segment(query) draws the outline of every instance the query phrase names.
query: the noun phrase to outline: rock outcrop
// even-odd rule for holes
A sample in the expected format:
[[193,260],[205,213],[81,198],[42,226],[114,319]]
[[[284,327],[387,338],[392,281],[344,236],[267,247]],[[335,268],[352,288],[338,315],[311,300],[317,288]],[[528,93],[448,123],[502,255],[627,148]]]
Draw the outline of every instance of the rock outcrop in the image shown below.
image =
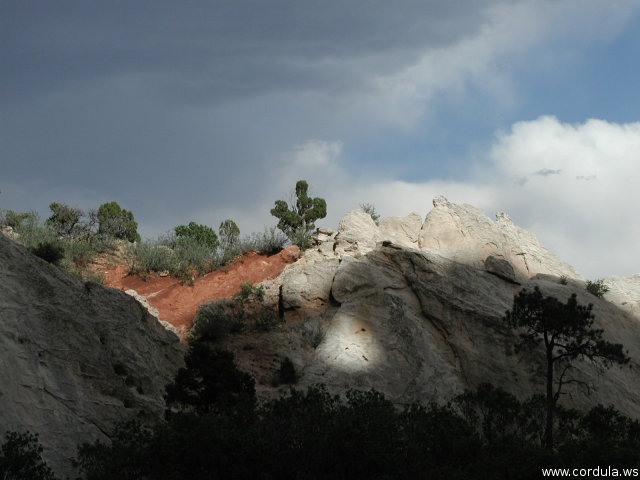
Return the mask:
[[184,351],[175,335],[167,331],[133,298],[123,292],[91,282],[85,282],[39,259],[5,236],[0,234],[0,368],[2,375],[0,386],[0,424],[4,430],[28,430],[38,434],[44,449],[44,459],[62,476],[72,473],[70,459],[75,457],[78,443],[108,439],[116,423],[133,418],[146,422],[156,421],[164,411],[163,391],[183,362]]
[[[593,303],[597,325],[604,329],[607,340],[625,345],[632,359],[630,368],[611,368],[605,375],[587,362],[577,362],[574,376],[595,388],[589,397],[572,390],[563,400],[566,404],[584,409],[597,403],[612,404],[628,415],[640,416],[640,323],[633,315],[638,305],[622,300],[635,292],[638,284],[629,280],[611,281],[610,298],[621,293],[615,304],[587,293],[581,275],[542,246],[533,234],[513,224],[505,214],[499,214],[495,223],[475,207],[455,205],[440,196],[422,224],[418,214],[381,220],[379,227],[364,212],[349,212],[341,222],[337,234],[327,231],[316,235],[317,246],[287,268],[274,282],[279,285],[280,303],[288,322],[275,332],[252,339],[252,349],[240,350],[246,339],[232,339],[239,363],[260,378],[272,378],[257,361],[257,352],[269,351],[272,373],[276,372],[279,359],[290,356],[300,376],[299,386],[321,383],[337,394],[350,388],[377,389],[399,404],[416,401],[446,401],[463,390],[490,381],[523,399],[543,390],[544,377],[538,371],[541,359],[536,354],[518,355],[514,350],[518,338],[502,320],[518,291],[539,286],[544,293],[564,301],[576,292],[580,304]],[[309,331],[313,341],[303,341]],[[263,384],[262,393],[270,389]]]
[[433,202],[434,207],[427,216],[421,230],[418,245],[420,249],[430,251],[464,264],[482,268],[488,256],[505,259],[511,264],[518,278],[527,279],[539,274],[545,274],[582,279],[579,273],[572,267],[541,246],[534,234],[519,227],[504,213],[497,213],[495,223],[481,211],[470,205],[458,205],[451,203],[445,197],[436,197]]
[[347,255],[356,257],[366,254],[382,243],[392,243],[399,246],[432,252],[461,263],[483,269],[489,257],[493,257],[489,268],[495,267],[500,259],[510,263],[510,268],[503,263],[502,270],[511,268],[514,272],[514,281],[528,279],[540,274],[584,280],[582,276],[570,265],[560,259],[541,245],[534,234],[514,224],[507,214],[499,212],[494,222],[477,208],[467,204],[459,205],[449,202],[444,196],[434,198],[433,207],[422,223],[420,215],[414,212],[405,217],[391,217],[382,219],[377,226],[369,215],[360,210],[351,211],[341,220],[333,249],[338,256]]

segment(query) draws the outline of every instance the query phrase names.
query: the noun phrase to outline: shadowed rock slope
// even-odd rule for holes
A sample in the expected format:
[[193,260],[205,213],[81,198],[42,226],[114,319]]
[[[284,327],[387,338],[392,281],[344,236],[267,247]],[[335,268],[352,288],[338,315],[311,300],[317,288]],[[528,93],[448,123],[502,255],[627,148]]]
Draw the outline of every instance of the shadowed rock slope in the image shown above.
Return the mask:
[[39,435],[44,448],[44,458],[59,475],[72,473],[70,459],[75,457],[77,443],[97,440],[106,440],[117,422],[134,418],[150,422],[160,417],[164,409],[163,390],[183,363],[183,351],[176,336],[163,328],[139,303],[123,292],[79,279],[39,259],[0,233],[0,424],[3,430],[29,430]]

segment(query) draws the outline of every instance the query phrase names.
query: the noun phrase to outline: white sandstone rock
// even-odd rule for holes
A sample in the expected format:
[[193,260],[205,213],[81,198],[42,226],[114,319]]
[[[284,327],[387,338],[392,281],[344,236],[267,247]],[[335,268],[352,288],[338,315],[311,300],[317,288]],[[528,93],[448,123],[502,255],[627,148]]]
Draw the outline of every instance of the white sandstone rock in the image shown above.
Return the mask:
[[405,217],[391,217],[383,218],[379,224],[379,236],[382,241],[390,241],[394,244],[410,248],[418,248],[418,240],[422,224],[422,216],[416,212],[413,212]]
[[355,256],[364,254],[373,249],[380,240],[378,226],[375,224],[370,215],[360,210],[353,210],[345,215],[340,222],[337,235],[335,237],[335,252],[340,255],[348,255]]

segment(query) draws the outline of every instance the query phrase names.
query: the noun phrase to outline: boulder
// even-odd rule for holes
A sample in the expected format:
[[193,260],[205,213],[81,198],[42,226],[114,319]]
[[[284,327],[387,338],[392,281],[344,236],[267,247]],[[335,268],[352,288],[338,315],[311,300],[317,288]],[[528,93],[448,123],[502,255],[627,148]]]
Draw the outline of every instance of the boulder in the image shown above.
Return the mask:
[[360,210],[353,210],[345,215],[341,220],[338,228],[338,232],[335,237],[335,252],[340,256],[345,255],[358,256],[366,253],[374,249],[380,238],[378,227],[374,222],[370,215]]
[[295,322],[315,312],[320,312],[330,303],[331,285],[339,264],[339,259],[331,254],[311,249],[306,252],[303,258],[294,263],[287,266],[280,276],[280,303],[281,313],[287,322]]
[[486,271],[497,276],[502,279],[512,283],[519,284],[516,278],[514,270],[511,264],[506,259],[490,256],[485,260],[485,267]]

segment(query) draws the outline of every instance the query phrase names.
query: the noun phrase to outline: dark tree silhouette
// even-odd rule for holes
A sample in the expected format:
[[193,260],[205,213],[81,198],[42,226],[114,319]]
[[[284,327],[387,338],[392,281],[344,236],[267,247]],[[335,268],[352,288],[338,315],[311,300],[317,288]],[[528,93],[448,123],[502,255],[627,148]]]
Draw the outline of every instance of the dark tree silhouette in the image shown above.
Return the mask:
[[592,303],[586,306],[578,304],[575,293],[564,304],[550,296],[544,297],[536,285],[532,293],[524,289],[515,296],[512,309],[506,312],[505,320],[512,328],[521,330],[518,349],[534,349],[544,345],[546,368],[546,424],[542,445],[549,450],[553,450],[553,435],[554,413],[564,385],[580,382],[569,374],[574,361],[580,359],[587,360],[602,367],[610,367],[613,363],[624,364],[629,361],[621,344],[614,344],[603,340],[603,330],[593,327]]

